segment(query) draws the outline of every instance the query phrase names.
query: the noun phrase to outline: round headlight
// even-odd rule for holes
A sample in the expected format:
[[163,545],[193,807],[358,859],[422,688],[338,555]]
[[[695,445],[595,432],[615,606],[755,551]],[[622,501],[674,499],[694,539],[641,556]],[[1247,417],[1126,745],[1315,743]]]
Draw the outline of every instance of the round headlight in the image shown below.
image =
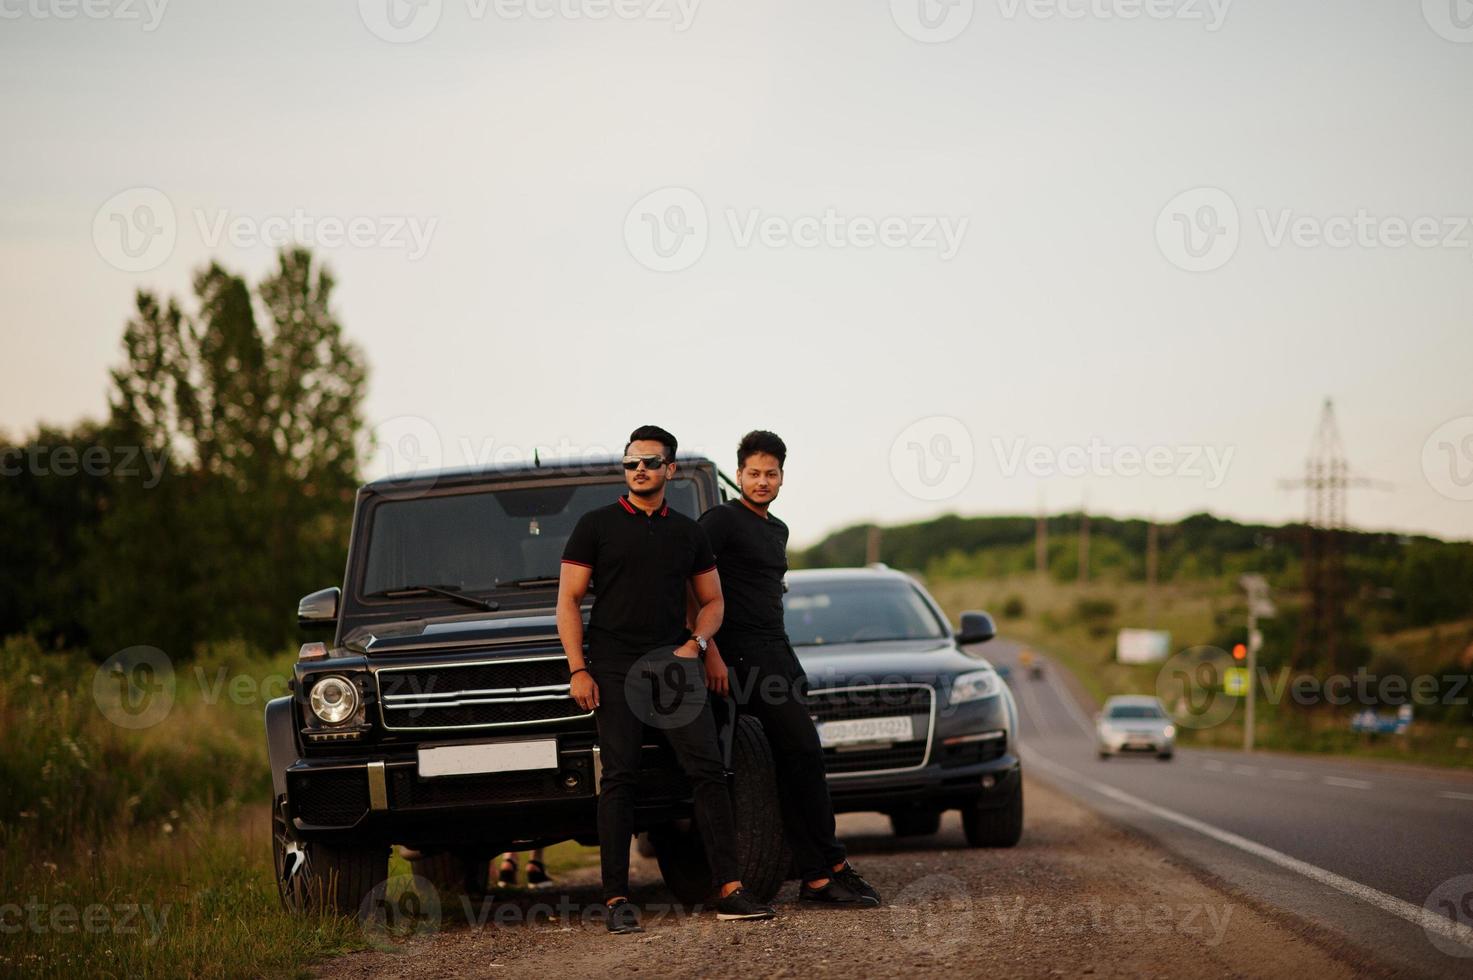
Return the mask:
[[325,723],[332,724],[340,723],[352,717],[357,711],[359,699],[356,687],[346,679],[338,676],[327,676],[316,682],[310,692],[310,702],[314,714]]

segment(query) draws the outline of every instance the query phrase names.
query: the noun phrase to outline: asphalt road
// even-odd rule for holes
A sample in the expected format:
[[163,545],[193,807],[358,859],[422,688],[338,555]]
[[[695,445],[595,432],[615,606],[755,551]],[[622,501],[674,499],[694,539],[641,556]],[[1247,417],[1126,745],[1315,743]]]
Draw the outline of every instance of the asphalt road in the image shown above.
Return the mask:
[[[1473,977],[1473,886],[1473,775],[1328,757],[1178,749],[1174,762],[1161,762],[1150,756],[1098,759],[1093,738],[1093,715],[1075,681],[1045,658],[1044,678],[1030,681],[1016,665],[1021,646],[999,638],[984,650],[992,661],[1013,667],[1011,683],[1021,713],[1021,738],[1027,770],[1109,816],[1145,832],[1253,895],[1345,935],[1346,941],[1373,947],[1394,968]],[[1462,902],[1462,910],[1453,915],[1444,901]]]

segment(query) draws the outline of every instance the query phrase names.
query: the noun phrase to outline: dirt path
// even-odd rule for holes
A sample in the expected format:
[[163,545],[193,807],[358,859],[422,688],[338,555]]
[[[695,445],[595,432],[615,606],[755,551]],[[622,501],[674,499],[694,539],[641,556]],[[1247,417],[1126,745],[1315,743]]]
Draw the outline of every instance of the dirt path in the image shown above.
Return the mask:
[[[1029,977],[1335,977],[1393,975],[1299,921],[1282,916],[1219,884],[1034,780],[1029,782],[1025,840],[1013,851],[966,849],[957,817],[950,813],[936,837],[896,841],[883,817],[867,814],[841,817],[841,830],[855,862],[885,895],[887,906],[869,911],[798,908],[792,883],[779,896],[777,920],[763,923],[717,923],[711,913],[693,916],[670,907],[652,860],[636,861],[636,899],[647,909],[647,932],[641,936],[608,937],[599,922],[582,919],[583,908],[598,901],[593,868],[566,877],[551,895],[469,909],[485,926],[460,925],[329,962],[317,974],[323,978],[598,977],[631,973],[659,977],[794,977],[823,973],[886,976],[933,975]],[[462,918],[461,900],[447,896],[444,921]]]

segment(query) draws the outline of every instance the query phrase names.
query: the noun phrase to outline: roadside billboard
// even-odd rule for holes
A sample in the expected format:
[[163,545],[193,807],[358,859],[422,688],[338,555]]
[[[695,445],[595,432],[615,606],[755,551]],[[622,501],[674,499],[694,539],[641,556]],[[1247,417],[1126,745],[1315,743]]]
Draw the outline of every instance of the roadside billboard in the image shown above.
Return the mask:
[[1125,664],[1142,664],[1163,662],[1168,658],[1170,647],[1170,632],[1166,631],[1126,628],[1118,630],[1116,653],[1117,662]]

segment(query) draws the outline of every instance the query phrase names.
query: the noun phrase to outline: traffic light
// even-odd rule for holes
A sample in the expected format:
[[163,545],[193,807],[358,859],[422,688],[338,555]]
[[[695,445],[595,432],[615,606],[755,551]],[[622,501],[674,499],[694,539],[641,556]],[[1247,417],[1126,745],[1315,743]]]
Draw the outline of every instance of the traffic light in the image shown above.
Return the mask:
[[1234,645],[1232,652],[1233,659],[1236,661],[1242,661],[1246,659],[1247,653],[1247,648],[1245,644],[1240,642]]

